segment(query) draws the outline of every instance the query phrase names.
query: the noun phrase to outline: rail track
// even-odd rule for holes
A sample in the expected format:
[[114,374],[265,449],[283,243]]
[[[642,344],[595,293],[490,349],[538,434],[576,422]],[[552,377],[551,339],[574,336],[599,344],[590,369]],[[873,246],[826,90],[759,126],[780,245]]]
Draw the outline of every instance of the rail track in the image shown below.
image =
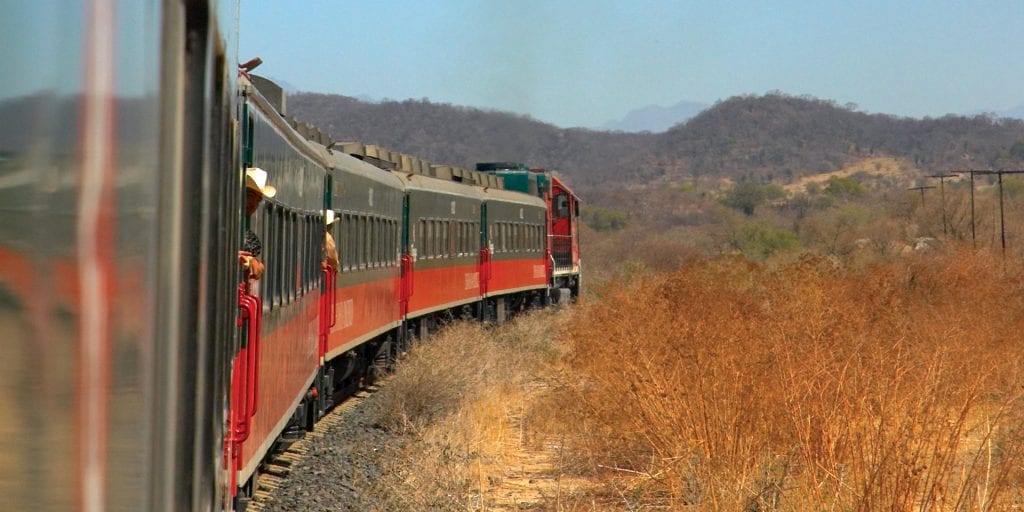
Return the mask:
[[345,415],[382,387],[389,378],[386,377],[380,381],[357,392],[333,408],[317,422],[313,431],[307,432],[303,438],[293,443],[286,449],[273,454],[261,465],[252,498],[246,510],[250,511],[263,512],[275,501],[276,491],[285,484],[293,468],[304,460],[310,449],[311,444],[323,438],[331,429],[345,421]]

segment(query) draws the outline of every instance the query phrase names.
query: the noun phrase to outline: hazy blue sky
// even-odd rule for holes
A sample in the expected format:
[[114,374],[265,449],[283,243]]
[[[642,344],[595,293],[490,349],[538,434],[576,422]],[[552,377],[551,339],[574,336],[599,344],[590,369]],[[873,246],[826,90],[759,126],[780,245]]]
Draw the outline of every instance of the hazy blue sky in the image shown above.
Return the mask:
[[411,0],[407,1],[241,0],[240,61],[258,55],[266,62],[257,73],[288,82],[300,90],[395,99],[414,98],[523,113],[560,126],[596,126],[649,103],[667,106],[683,100],[709,103],[735,95],[775,90],[855,103],[863,110],[916,117],[1007,109],[1024,103],[1024,0],[961,1],[829,0],[805,1],[715,1]]

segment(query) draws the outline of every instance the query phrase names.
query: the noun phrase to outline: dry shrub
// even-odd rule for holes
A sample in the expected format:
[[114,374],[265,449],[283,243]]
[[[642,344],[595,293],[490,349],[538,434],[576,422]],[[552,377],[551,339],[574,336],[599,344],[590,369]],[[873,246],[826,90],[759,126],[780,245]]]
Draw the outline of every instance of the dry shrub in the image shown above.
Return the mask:
[[488,328],[472,323],[456,323],[417,346],[375,398],[375,420],[385,427],[401,433],[406,441],[400,445],[386,448],[382,454],[383,478],[373,486],[376,510],[481,510],[489,498],[484,494],[492,477],[504,463],[506,452],[514,448],[524,436],[521,423],[526,406],[528,388],[560,357],[552,339],[565,315],[560,312],[544,311],[522,316],[502,327]]
[[577,311],[563,333],[571,343],[570,372],[555,409],[571,433],[566,445],[576,471],[608,480],[608,501],[628,508],[654,506],[680,510],[1004,510],[1022,504],[1021,370],[1024,348],[1018,337],[1024,329],[1024,298],[1020,265],[986,254],[952,251],[852,269],[841,268],[829,260],[807,256],[795,263],[772,268],[736,258],[697,263],[670,274],[611,283]]

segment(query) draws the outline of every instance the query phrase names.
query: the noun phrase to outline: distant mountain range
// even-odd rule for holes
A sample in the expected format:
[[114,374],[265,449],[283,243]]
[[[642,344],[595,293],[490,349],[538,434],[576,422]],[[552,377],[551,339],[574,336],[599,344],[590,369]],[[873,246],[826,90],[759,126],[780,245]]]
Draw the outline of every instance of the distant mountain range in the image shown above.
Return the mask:
[[601,130],[639,133],[644,132],[659,133],[664,132],[676,125],[687,121],[706,109],[709,105],[702,103],[682,101],[666,108],[658,105],[649,105],[630,111],[621,119],[608,122],[597,128]]
[[1024,103],[1015,107],[1002,111],[994,112],[997,116],[1001,117],[1017,119],[1024,119]]
[[976,115],[918,119],[856,111],[832,101],[779,93],[739,96],[717,102],[686,122],[661,133],[608,132],[577,128],[564,129],[521,115],[419,100],[367,102],[345,96],[303,93],[288,98],[290,114],[320,127],[336,140],[359,140],[425,158],[433,162],[471,167],[477,161],[523,161],[531,165],[559,170],[570,176],[575,185],[605,189],[615,184],[649,184],[693,179],[697,177],[769,180],[785,184],[809,175],[835,171],[862,159],[882,156],[900,158],[932,173],[965,168],[994,168],[1018,166],[1024,162],[1024,120]]

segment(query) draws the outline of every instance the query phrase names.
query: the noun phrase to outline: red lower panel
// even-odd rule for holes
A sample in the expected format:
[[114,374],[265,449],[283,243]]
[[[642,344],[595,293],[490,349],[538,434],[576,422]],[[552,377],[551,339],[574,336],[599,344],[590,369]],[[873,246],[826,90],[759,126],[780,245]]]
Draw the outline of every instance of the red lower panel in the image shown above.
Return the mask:
[[468,265],[438,268],[426,270],[414,269],[413,292],[410,298],[409,314],[414,317],[417,312],[428,310],[456,302],[476,300],[480,298],[479,267],[475,264]]
[[[399,301],[399,278],[394,277],[351,286],[337,288],[335,304],[335,324],[330,330],[327,349],[328,357],[336,350],[369,333],[377,331],[400,320]],[[342,276],[338,281],[344,281]]]
[[[258,373],[257,412],[252,418],[249,437],[242,445],[243,467],[249,467],[264,455],[282,420],[292,414],[290,409],[298,396],[305,392],[308,379],[318,369],[318,331],[319,293],[312,292],[288,306],[265,313],[261,338]],[[297,313],[283,323],[276,319],[293,311]],[[239,483],[244,482],[244,478],[240,478]]]
[[488,295],[500,295],[505,291],[515,290],[529,287],[536,288],[546,286],[547,280],[545,262],[543,258],[534,259],[502,260],[494,260],[490,261],[491,269],[490,280],[488,286]]

